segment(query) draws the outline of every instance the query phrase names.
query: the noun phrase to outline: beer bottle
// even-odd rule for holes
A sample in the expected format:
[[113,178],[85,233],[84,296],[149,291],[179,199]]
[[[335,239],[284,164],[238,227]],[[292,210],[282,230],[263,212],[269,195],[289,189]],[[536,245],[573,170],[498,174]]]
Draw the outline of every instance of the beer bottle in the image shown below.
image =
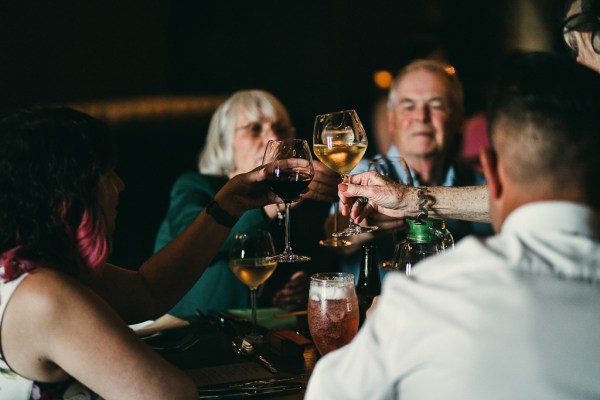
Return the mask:
[[381,286],[380,275],[378,267],[378,263],[376,257],[375,245],[371,243],[363,245],[363,256],[361,262],[361,268],[359,273],[359,277],[356,289],[359,307],[359,327],[362,325],[366,317],[366,312],[371,305],[374,297],[381,293]]

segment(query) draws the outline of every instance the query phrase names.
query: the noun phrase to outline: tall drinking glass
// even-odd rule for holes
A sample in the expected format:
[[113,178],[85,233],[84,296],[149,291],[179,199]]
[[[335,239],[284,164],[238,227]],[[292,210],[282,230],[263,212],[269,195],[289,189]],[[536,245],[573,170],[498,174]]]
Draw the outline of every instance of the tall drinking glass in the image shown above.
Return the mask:
[[[328,167],[339,173],[342,177],[344,182],[348,182],[348,175],[361,160],[367,148],[368,143],[366,133],[354,109],[316,116],[313,134],[313,149],[317,157]],[[350,225],[345,230],[333,232],[332,237],[345,237],[362,233],[370,232],[377,229],[377,227],[358,226],[350,217]]]
[[311,276],[307,311],[309,328],[313,341],[320,354],[324,355],[343,346],[351,341],[357,333],[359,321],[358,302],[354,284],[354,275],[349,273],[319,273]]
[[302,262],[309,261],[311,257],[294,254],[291,247],[290,240],[289,211],[292,201],[298,197],[306,188],[314,177],[314,171],[311,153],[307,141],[300,139],[292,139],[288,140],[270,140],[267,145],[263,159],[263,165],[266,165],[267,179],[272,191],[280,197],[285,202],[285,250],[274,258],[280,262]]
[[256,294],[258,286],[265,282],[272,274],[277,265],[277,261],[273,258],[276,254],[273,242],[270,233],[266,231],[259,230],[257,231],[242,233],[236,233],[230,250],[229,263],[230,269],[238,279],[249,287],[251,296],[252,318],[251,316],[252,327],[250,332],[243,339],[250,343],[260,343],[264,341],[264,337],[257,331],[256,320]]

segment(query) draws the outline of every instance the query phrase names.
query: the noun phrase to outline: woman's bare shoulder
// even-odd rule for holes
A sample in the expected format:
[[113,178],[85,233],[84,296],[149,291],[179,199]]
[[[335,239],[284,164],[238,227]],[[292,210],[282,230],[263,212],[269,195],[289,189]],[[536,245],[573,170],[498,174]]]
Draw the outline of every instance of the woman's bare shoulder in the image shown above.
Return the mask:
[[64,372],[53,363],[51,353],[52,349],[60,348],[84,332],[87,318],[93,318],[106,313],[110,313],[99,298],[93,292],[82,285],[75,279],[61,272],[48,268],[40,268],[31,272],[16,289],[7,305],[2,323],[0,339],[5,360],[17,372],[31,379],[42,380],[65,376]]

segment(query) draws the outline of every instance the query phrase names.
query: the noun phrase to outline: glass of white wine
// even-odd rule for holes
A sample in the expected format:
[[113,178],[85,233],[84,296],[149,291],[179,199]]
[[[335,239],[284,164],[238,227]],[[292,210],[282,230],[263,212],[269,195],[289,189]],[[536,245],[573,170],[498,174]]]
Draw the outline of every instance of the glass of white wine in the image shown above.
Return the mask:
[[[348,175],[360,161],[366,151],[368,143],[366,133],[355,110],[346,110],[327,114],[319,115],[315,118],[315,126],[313,132],[313,150],[321,162],[341,175],[344,182],[348,182]],[[348,227],[344,230],[333,232],[332,237],[344,237],[373,231],[378,228],[374,226],[359,226],[350,218]]]
[[251,319],[252,326],[251,331],[238,341],[244,340],[250,343],[260,343],[264,341],[264,336],[259,333],[257,329],[256,318],[256,295],[258,286],[265,282],[272,275],[277,265],[277,261],[274,257],[276,253],[275,248],[270,233],[266,231],[259,230],[255,231],[242,233],[236,233],[230,250],[229,263],[230,269],[238,279],[249,287],[251,298],[251,306],[252,310]]

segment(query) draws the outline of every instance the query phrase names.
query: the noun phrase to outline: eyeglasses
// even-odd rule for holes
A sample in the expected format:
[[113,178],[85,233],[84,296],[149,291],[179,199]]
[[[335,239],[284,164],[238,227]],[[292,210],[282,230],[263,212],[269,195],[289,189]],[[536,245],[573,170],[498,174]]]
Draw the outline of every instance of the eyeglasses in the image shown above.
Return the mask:
[[564,20],[562,28],[563,36],[565,41],[576,57],[578,55],[579,51],[576,38],[574,32],[591,32],[592,34],[591,43],[594,50],[598,53],[600,53],[600,29],[598,29],[600,22],[599,18],[592,13],[586,12],[582,12],[571,15]]
[[264,132],[265,132],[270,128],[278,137],[283,138],[292,137],[295,133],[295,128],[291,126],[284,122],[278,122],[251,122],[245,125],[236,128],[236,130],[245,130],[249,132],[254,136],[260,136]]

